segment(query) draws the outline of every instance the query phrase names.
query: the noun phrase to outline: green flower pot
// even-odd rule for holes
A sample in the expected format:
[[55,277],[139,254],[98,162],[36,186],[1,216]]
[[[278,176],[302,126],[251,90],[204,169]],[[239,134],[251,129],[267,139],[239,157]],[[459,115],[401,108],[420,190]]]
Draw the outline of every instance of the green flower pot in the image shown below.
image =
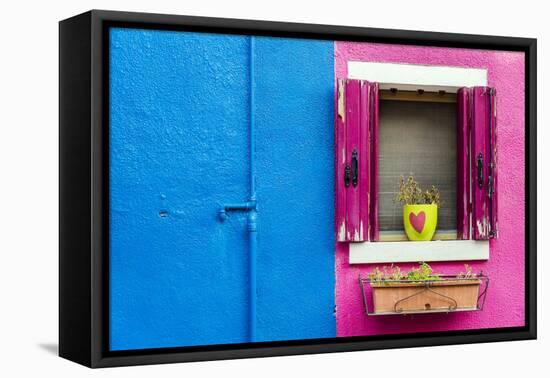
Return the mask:
[[409,240],[414,241],[427,241],[432,240],[436,230],[437,225],[438,207],[436,204],[418,204],[416,205],[404,205],[403,210],[403,219],[405,232]]

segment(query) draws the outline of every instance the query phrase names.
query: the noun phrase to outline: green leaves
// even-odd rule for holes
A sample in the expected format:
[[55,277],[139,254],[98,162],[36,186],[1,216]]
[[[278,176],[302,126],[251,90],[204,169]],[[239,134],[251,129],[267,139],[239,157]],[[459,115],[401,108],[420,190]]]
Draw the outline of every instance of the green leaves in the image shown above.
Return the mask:
[[421,263],[418,268],[414,268],[407,274],[406,279],[413,281],[432,281],[441,279],[438,274],[434,274],[432,268],[426,263]]
[[381,271],[378,267],[375,267],[373,271],[368,274],[368,277],[372,283],[382,283],[387,285],[392,283],[394,281],[405,280],[414,282],[433,281],[441,280],[440,275],[433,273],[433,269],[428,264],[423,262],[416,268],[412,268],[409,272],[405,273],[401,272],[401,269],[397,266],[392,265],[389,267],[384,266]]

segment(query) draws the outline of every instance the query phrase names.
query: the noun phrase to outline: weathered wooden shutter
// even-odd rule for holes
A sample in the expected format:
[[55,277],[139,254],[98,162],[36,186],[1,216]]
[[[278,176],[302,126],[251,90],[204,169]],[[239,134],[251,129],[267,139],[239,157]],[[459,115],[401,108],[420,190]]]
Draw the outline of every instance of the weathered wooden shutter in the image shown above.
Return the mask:
[[470,155],[469,151],[470,147],[470,106],[471,92],[470,88],[460,88],[457,93],[457,186],[456,190],[457,196],[457,239],[470,240]]
[[496,140],[497,136],[496,119],[496,93],[493,87],[474,87],[471,92],[471,158],[472,202],[472,239],[477,240],[485,240],[497,236],[497,148]]
[[336,240],[343,242],[360,242],[368,240],[369,228],[369,220],[371,169],[371,141],[370,137],[372,104],[371,103],[371,87],[367,81],[346,79],[337,79],[337,87],[335,135],[336,139],[335,163],[336,181]]
[[370,166],[370,209],[369,207],[370,215],[370,241],[379,241],[379,213],[378,209],[379,177],[379,87],[378,83],[369,83],[370,100],[369,128]]

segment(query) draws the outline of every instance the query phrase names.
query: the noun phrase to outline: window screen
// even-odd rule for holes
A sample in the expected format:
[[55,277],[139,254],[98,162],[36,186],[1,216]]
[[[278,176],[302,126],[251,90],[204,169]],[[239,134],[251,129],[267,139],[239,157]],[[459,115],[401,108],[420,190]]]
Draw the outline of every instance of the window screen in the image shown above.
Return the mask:
[[400,177],[412,174],[424,190],[429,189],[433,185],[437,186],[441,192],[443,205],[438,211],[438,231],[456,229],[456,104],[452,103],[443,103],[384,100],[380,103],[379,156],[379,223],[380,231],[403,231],[402,204],[392,202],[397,191]]

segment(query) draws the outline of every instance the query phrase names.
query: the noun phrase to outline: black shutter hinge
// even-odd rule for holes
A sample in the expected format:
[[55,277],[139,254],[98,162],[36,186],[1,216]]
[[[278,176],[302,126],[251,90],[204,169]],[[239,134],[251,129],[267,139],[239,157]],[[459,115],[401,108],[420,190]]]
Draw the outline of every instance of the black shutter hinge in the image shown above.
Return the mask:
[[481,188],[483,187],[483,156],[480,152],[477,158],[477,177],[478,187]]
[[355,188],[358,184],[358,154],[357,150],[354,150],[352,154],[352,162],[351,166],[352,184]]
[[351,179],[351,169],[350,165],[346,165],[345,167],[344,178],[345,187],[349,187]]
[[345,167],[344,178],[345,187],[349,187],[351,183],[355,188],[358,184],[358,154],[357,150],[353,150],[351,160],[351,165],[349,164],[348,163]]

